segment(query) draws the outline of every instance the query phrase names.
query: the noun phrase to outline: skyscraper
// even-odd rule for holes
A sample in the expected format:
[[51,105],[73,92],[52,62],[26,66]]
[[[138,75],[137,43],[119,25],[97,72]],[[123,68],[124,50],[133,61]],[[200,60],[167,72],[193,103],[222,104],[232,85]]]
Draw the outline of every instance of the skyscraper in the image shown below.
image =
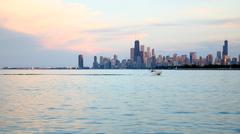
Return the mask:
[[138,69],[142,68],[142,60],[140,54],[138,57],[137,55],[136,68]]
[[78,58],[78,67],[79,69],[83,69],[84,68],[83,65],[83,55],[79,55]]
[[156,56],[154,54],[151,59],[152,59],[151,62],[151,68],[156,68]]
[[226,40],[225,39],[224,43],[222,55],[224,58],[224,56],[228,56],[228,41]]
[[239,53],[238,60],[239,66],[240,64],[240,55]]
[[177,54],[175,54],[177,53],[173,54],[173,61],[177,61]]
[[114,60],[117,60],[118,59],[116,54],[114,54]]
[[103,56],[100,56],[100,64],[103,64]]
[[147,48],[147,58],[150,58],[151,56],[150,48],[151,49],[152,48],[148,47]]
[[144,52],[144,64],[148,63],[147,62],[148,57],[148,53],[146,52]]
[[144,52],[145,50],[145,49],[144,45],[141,45],[141,50],[140,51]]
[[190,52],[190,63],[192,64],[196,64],[197,56],[196,52]]
[[205,62],[204,64],[204,60],[201,55],[199,58],[199,64],[200,66],[204,66]]
[[219,65],[221,65],[222,56],[220,55],[222,55],[221,51],[217,51],[217,52],[214,64]]
[[134,53],[135,49],[133,48],[131,48],[130,51],[130,58],[133,62],[134,60]]
[[142,51],[140,51],[141,63],[143,66],[144,62],[144,52]]
[[220,60],[221,58],[221,51],[217,51],[217,59]]
[[137,57],[140,56],[140,50],[139,46],[140,48],[140,44],[139,40],[136,40],[134,43],[134,61],[137,62]]
[[104,69],[104,60],[103,62],[104,58],[103,56],[100,56],[100,69]]
[[140,53],[143,65],[145,62],[144,63],[145,59],[144,61],[145,57],[145,46],[143,45],[141,45],[141,49]]
[[222,56],[222,64],[225,65],[229,64],[228,50],[228,42],[226,39],[224,42]]
[[212,54],[208,54],[206,57],[206,62],[208,65],[212,65],[213,61],[213,57]]
[[97,56],[94,56],[93,69],[98,69],[98,67]]
[[231,65],[237,65],[238,63],[237,58],[235,57],[233,57],[231,61]]
[[155,56],[155,49],[153,47],[152,52],[152,56]]

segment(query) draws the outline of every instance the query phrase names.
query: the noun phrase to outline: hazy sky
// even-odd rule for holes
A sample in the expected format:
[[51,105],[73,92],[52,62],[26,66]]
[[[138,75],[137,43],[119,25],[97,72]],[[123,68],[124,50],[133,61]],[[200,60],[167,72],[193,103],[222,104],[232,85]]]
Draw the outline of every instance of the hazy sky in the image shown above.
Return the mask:
[[94,55],[100,56],[101,55],[110,57],[114,54],[118,54],[120,59],[125,58],[129,58],[129,50],[133,45],[134,39],[139,39],[144,46],[149,46],[156,49],[157,54],[171,55],[176,52],[180,54],[186,53],[187,54],[191,51],[197,51],[199,55],[204,56],[209,53],[215,54],[217,50],[221,50],[221,48],[225,39],[229,40],[231,56],[237,56],[240,52],[240,0],[1,0],[0,5],[0,67],[7,66],[41,66],[45,67],[52,66],[77,66],[77,54],[83,54],[87,65],[91,65],[93,60]]

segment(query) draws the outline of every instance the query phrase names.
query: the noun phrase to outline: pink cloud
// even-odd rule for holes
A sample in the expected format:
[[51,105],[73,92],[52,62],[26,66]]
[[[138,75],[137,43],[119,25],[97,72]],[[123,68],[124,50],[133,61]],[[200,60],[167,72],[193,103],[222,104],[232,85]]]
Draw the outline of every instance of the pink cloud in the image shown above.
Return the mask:
[[[87,51],[92,53],[99,50],[95,45],[96,35],[83,32],[91,29],[104,28],[110,25],[105,23],[101,19],[101,13],[89,9],[85,6],[80,4],[67,4],[62,1],[64,0],[23,0],[8,0],[0,3],[0,20],[2,20],[0,23],[0,27],[19,32],[32,35],[40,39],[42,46],[48,49],[58,49],[78,51],[80,52]],[[70,43],[75,40],[81,40],[77,43]]]

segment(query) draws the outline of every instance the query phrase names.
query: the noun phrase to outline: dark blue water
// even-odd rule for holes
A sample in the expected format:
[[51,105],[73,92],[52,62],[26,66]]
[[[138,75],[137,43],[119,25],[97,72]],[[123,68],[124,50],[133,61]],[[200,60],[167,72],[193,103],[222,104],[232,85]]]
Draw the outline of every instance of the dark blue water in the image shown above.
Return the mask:
[[78,71],[74,70],[66,71],[56,71],[46,70],[38,71],[30,70],[26,71],[22,70],[0,70],[0,133],[4,133],[8,134],[13,133],[81,133],[130,134],[134,133],[167,134],[183,134],[194,133],[201,134],[205,133],[212,134],[229,134],[240,133],[240,71],[163,71],[162,76],[154,76],[147,70],[90,70]]

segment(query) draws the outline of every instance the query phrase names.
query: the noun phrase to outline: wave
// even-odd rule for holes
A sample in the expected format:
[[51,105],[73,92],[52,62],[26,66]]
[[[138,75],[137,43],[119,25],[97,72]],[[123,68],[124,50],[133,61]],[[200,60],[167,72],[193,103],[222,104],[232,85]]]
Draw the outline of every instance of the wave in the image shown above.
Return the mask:
[[83,76],[111,76],[126,75],[132,75],[130,74],[0,74],[1,75],[65,75],[76,76],[80,76],[78,75]]

